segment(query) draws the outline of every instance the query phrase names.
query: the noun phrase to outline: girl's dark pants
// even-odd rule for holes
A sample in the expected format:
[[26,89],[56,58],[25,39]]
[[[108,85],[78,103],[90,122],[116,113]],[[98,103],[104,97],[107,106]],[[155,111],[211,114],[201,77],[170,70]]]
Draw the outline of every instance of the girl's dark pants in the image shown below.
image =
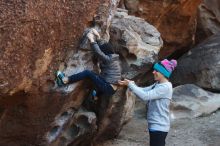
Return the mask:
[[168,133],[169,132],[155,131],[149,131],[150,139],[150,146],[165,146],[165,140]]
[[87,78],[91,79],[94,84],[96,86],[96,90],[97,89],[99,94],[113,95],[115,92],[111,85],[107,82],[101,77],[95,73],[89,70],[85,70],[81,72],[70,76],[68,77],[69,79],[69,83],[73,83]]

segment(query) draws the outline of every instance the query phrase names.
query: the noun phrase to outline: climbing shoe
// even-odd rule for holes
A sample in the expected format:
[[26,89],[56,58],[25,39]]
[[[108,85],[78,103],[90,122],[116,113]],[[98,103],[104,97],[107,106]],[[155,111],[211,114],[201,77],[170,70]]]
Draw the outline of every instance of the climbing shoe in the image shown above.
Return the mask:
[[63,79],[65,76],[65,74],[60,71],[57,71],[56,76],[56,82],[59,87],[64,86],[65,85],[63,81]]
[[92,100],[97,101],[95,100],[99,100],[98,99],[96,90],[93,90],[92,93]]
[[93,90],[92,92],[92,96],[95,97],[96,95],[96,90]]

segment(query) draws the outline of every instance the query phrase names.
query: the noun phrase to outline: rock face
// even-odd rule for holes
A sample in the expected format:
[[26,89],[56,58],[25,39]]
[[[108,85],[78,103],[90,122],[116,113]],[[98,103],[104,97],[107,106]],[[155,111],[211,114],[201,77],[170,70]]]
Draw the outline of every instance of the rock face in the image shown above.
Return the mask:
[[202,4],[199,6],[198,13],[198,23],[197,28],[196,41],[199,42],[200,42],[210,36],[214,34],[216,34],[220,32],[220,13],[219,9],[220,1],[216,0],[208,1],[210,0],[204,0]]
[[[72,145],[80,141],[78,138],[82,138],[94,132],[81,132],[77,135],[79,127],[83,130],[84,126],[80,127],[80,121],[93,130],[98,128],[94,124],[97,119],[91,112],[86,111],[82,114],[79,110],[85,97],[88,97],[89,90],[91,86],[90,82],[83,81],[63,89],[57,89],[54,83],[54,72],[59,69],[65,69],[66,74],[74,73],[86,69],[93,69],[93,64],[91,61],[91,52],[86,52],[78,48],[80,39],[84,29],[90,26],[93,20],[102,32],[102,36],[107,39],[109,38],[107,31],[111,20],[118,3],[118,0],[84,0],[80,1],[68,0],[41,0],[37,1],[31,0],[16,0],[10,1],[4,0],[0,2],[0,35],[0,107],[0,145],[5,146],[30,145],[58,145],[60,137],[64,137],[62,143]],[[71,129],[66,133],[71,133],[65,135],[65,129]],[[74,142],[74,134],[78,136]],[[77,130],[72,132],[71,128]],[[73,138],[69,137],[73,133]]]
[[163,42],[161,37],[160,34],[156,28],[151,25],[140,18],[128,15],[126,10],[120,9],[118,9],[112,22],[110,30],[111,41],[114,45],[117,50],[121,55],[123,58],[123,67],[124,77],[128,78],[132,78],[145,71],[145,72],[150,70],[151,65],[157,60],[158,53],[163,45]]
[[220,65],[219,67],[220,58],[219,53],[220,55],[220,36],[219,34],[211,37],[191,50],[183,56],[178,60],[178,64],[179,64],[173,74],[172,82],[179,85],[182,84],[191,83],[195,84],[200,87],[212,90],[220,91]]
[[[34,90],[39,90],[38,87],[44,84],[50,85],[53,80],[53,71],[58,69],[60,63],[66,59],[70,51],[75,50],[72,48],[77,48],[78,43],[83,31],[93,19],[96,11],[102,8],[98,13],[100,13],[99,20],[95,20],[98,22],[107,23],[108,15],[110,15],[108,11],[110,7],[108,0],[101,3],[100,0],[92,1],[87,0],[79,2],[75,2],[70,0],[66,1],[53,1],[51,0],[46,2],[41,0],[37,2],[16,0],[12,2],[6,1],[1,1],[1,34],[0,38],[1,42],[1,70],[0,74],[1,80],[1,94],[12,95],[17,92],[21,91],[28,92],[34,92]],[[105,23],[101,26],[107,26]],[[80,17],[75,17],[80,15]]]
[[174,0],[176,1],[164,0],[151,1],[141,0],[124,0],[124,2],[125,8],[129,10],[130,14],[134,14],[136,16],[143,18],[148,22],[155,26],[159,31],[160,32],[164,42],[164,48],[161,50],[160,55],[162,57],[169,55],[175,51],[176,49],[180,49],[188,46],[193,43],[196,29],[196,14],[198,5],[201,3],[201,0]]
[[98,124],[99,129],[94,139],[94,143],[99,143],[111,138],[115,138],[118,135],[122,128],[122,126],[130,120],[133,114],[134,106],[135,102],[135,98],[127,95],[130,93],[126,92],[126,88],[119,88],[112,98],[109,98],[103,97],[100,104],[97,105],[98,109],[97,108],[98,113],[97,113],[99,121]]
[[96,122],[96,116],[94,112],[89,112],[83,109],[78,110],[80,111],[75,112],[74,109],[69,109],[69,110],[63,113],[55,118],[54,126],[46,135],[49,142],[51,146],[56,146],[75,145],[90,145],[92,137],[95,133],[97,129]]
[[[141,66],[147,64],[152,65],[162,45],[162,40],[158,31],[142,19],[136,17],[132,17],[123,12],[114,17],[115,11],[119,1],[117,0],[89,0],[77,1],[69,0],[27,1],[16,0],[12,1],[0,1],[0,8],[1,12],[0,17],[1,26],[0,27],[0,64],[1,68],[0,73],[0,131],[5,131],[0,133],[0,145],[8,146],[27,145],[54,146],[73,146],[77,145],[87,146],[92,143],[95,144],[118,135],[123,125],[131,118],[134,105],[134,97],[130,96],[124,97],[126,89],[120,87],[113,97],[109,98],[105,96],[98,98],[98,101],[91,100],[91,93],[93,86],[89,80],[82,81],[60,88],[58,88],[54,81],[54,72],[61,69],[67,76],[81,71],[87,69],[97,71],[97,66],[92,63],[92,53],[88,48],[84,49],[80,48],[79,42],[85,28],[95,26],[101,34],[102,38],[106,40],[110,39],[109,31],[111,28],[111,40],[117,48],[123,60],[124,73],[128,71],[129,76],[125,74],[125,77],[136,77],[140,72]],[[120,34],[117,38],[113,32]],[[113,27],[109,28],[111,21]],[[129,66],[133,70],[128,70]],[[139,71],[135,71],[138,67]]]
[[173,119],[182,118],[194,118],[200,116],[209,114],[216,111],[219,107],[220,109],[220,94],[215,94],[204,90],[192,84],[186,84],[174,88],[173,97],[173,101],[171,105],[171,115]]

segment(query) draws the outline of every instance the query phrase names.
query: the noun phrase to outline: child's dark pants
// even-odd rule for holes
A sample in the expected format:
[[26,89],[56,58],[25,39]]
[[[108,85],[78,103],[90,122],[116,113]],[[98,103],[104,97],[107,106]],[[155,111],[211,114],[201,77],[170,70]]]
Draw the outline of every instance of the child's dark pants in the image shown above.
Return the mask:
[[73,83],[84,79],[87,78],[91,79],[94,84],[96,87],[99,93],[100,92],[102,93],[100,94],[113,95],[115,92],[111,85],[107,82],[101,77],[95,73],[89,70],[85,70],[81,72],[70,76],[68,77],[69,79],[69,83]]
[[155,131],[149,131],[150,139],[150,146],[165,146],[165,140],[168,133],[169,132]]

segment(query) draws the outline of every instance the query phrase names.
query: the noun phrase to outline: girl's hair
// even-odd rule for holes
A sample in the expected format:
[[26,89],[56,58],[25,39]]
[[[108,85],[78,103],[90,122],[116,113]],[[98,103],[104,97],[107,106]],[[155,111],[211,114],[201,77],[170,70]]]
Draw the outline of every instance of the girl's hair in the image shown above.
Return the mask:
[[114,54],[113,49],[113,48],[112,44],[108,42],[109,43],[105,43],[99,46],[102,52],[107,55],[112,54]]

